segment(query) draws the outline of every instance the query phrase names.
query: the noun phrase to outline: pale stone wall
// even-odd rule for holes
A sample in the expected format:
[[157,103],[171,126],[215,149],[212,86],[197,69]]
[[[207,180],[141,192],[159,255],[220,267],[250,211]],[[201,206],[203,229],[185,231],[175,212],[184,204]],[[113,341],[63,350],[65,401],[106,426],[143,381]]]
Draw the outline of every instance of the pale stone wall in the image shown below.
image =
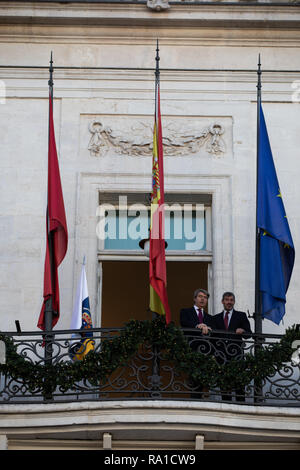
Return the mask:
[[[43,4],[34,9],[35,25],[29,20],[33,6],[12,3],[0,6],[0,77],[6,87],[6,101],[1,106],[1,210],[1,260],[0,283],[1,330],[14,330],[14,319],[19,319],[24,330],[35,330],[42,300],[45,245],[45,220],[47,168],[48,110],[48,71],[37,67],[47,67],[51,49],[54,55],[54,66],[69,67],[115,67],[111,70],[81,69],[57,69],[54,73],[54,106],[56,138],[69,232],[68,253],[59,270],[62,314],[57,329],[69,328],[74,295],[82,257],[86,253],[88,281],[95,327],[100,318],[98,303],[96,217],[99,190],[128,191],[150,191],[151,177],[151,155],[122,154],[112,145],[98,156],[91,155],[88,147],[91,136],[88,125],[95,119],[100,119],[123,137],[128,133],[128,125],[147,124],[142,138],[150,138],[154,107],[154,74],[156,38],[160,37],[161,99],[163,123],[177,123],[202,127],[215,122],[224,125],[224,152],[213,154],[202,148],[195,153],[165,156],[165,188],[169,191],[213,193],[213,242],[214,312],[219,311],[221,294],[225,290],[235,290],[238,309],[252,311],[254,302],[255,171],[256,147],[256,63],[261,52],[263,69],[278,70],[263,74],[263,96],[265,115],[282,193],[297,253],[299,246],[300,225],[298,203],[300,197],[298,149],[300,145],[299,120],[299,103],[292,87],[300,74],[291,70],[300,70],[299,30],[287,27],[299,21],[299,10],[290,11],[280,7],[264,12],[271,26],[277,23],[278,29],[257,27],[263,11],[251,7],[237,11],[200,9],[196,6],[174,6],[167,12],[153,13],[143,5],[72,5]],[[298,322],[299,286],[299,266],[297,258],[288,297],[288,311],[283,328],[264,321],[264,330],[280,333],[289,325]],[[240,26],[234,29],[226,28],[233,16]],[[212,26],[213,13],[224,28]],[[244,69],[248,71],[232,73],[224,69]],[[18,14],[22,19],[21,24],[13,24]]]

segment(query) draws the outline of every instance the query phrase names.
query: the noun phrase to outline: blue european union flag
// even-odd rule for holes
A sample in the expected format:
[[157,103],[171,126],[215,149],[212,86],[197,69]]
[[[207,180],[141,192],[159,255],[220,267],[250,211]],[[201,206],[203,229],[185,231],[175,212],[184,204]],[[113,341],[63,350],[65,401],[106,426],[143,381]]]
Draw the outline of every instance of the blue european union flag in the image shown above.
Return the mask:
[[289,284],[294,264],[295,252],[292,238],[284,207],[274,164],[262,107],[260,107],[260,134],[258,154],[258,180],[257,209],[257,224],[260,229],[260,289],[262,302],[261,306],[262,317],[270,320],[279,325],[285,313],[286,294]]

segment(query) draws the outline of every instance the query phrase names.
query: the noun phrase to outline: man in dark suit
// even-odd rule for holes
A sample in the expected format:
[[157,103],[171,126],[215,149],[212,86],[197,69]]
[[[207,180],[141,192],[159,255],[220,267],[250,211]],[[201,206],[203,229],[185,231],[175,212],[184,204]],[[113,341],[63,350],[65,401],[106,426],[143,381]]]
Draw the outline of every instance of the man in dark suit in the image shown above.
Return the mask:
[[[213,320],[213,328],[217,330],[225,330],[229,333],[220,333],[216,335],[220,340],[216,342],[216,357],[219,363],[222,364],[234,359],[242,359],[244,355],[243,346],[243,339],[249,338],[251,335],[251,329],[249,321],[245,312],[238,311],[234,309],[235,299],[235,295],[231,292],[224,292],[222,299],[224,310],[218,314],[214,315]],[[245,389],[236,389],[236,401],[245,401]],[[222,394],[222,398],[225,400],[231,400],[233,395],[227,393],[231,391],[228,390],[226,394]]]
[[200,329],[203,334],[207,334],[210,330],[212,326],[212,318],[206,311],[209,295],[207,291],[203,289],[197,289],[194,293],[194,298],[193,296],[194,303],[194,307],[181,309],[180,314],[180,321],[181,327],[186,328],[196,328]]
[[[207,291],[203,289],[197,289],[194,293],[194,306],[190,308],[183,308],[180,312],[180,323],[182,328],[193,328],[197,329],[197,334],[193,333],[185,332],[190,345],[193,350],[202,352],[204,354],[209,354],[211,351],[211,344],[205,339],[201,340],[202,335],[207,335],[212,328],[213,327],[212,318],[206,311],[209,295]],[[192,398],[202,398],[202,392],[208,392],[204,390],[202,385],[195,387],[194,393],[191,394]]]

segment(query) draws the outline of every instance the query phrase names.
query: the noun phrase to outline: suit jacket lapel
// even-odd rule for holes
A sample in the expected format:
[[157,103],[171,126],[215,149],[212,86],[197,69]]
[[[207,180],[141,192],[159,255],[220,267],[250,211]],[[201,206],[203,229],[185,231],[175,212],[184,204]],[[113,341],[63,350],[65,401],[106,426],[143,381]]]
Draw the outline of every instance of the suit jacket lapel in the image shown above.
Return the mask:
[[225,330],[225,326],[223,313],[222,311],[219,315],[218,323],[217,328],[217,329],[224,330]]
[[[229,330],[231,326],[232,329],[235,322],[236,319],[235,310],[233,310],[228,326],[228,330]],[[224,316],[224,312],[223,310],[220,314],[219,329],[221,329],[225,330]]]
[[194,307],[192,308],[193,312],[193,316],[196,322],[198,323],[198,316],[196,311]]
[[234,328],[235,320],[236,322],[236,313],[234,309],[232,312],[231,318],[229,323],[228,328],[230,327],[235,331],[236,328]]

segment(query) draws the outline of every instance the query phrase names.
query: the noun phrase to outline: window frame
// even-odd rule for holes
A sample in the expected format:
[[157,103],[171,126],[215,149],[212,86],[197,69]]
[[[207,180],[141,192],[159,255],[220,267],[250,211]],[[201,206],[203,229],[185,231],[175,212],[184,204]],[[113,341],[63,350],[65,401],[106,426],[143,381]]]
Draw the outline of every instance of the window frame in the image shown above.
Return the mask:
[[[205,230],[206,250],[166,250],[166,261],[201,261],[212,262],[213,253],[212,252],[212,202],[200,202],[203,204],[205,213]],[[137,248],[136,250],[112,250],[103,248],[105,240],[98,238],[97,245],[98,261],[104,260],[131,261],[139,260],[144,262],[148,259],[144,254],[141,248]],[[178,197],[177,201],[169,202],[165,200],[166,204],[187,204],[197,205],[197,194],[185,194],[172,192],[171,194],[173,198]],[[114,202],[115,194],[111,194],[111,201],[109,192],[101,192],[99,195],[99,201],[101,205],[101,196],[104,196],[104,202],[114,206],[115,210],[125,210],[131,203],[126,206],[121,205],[117,202]],[[138,207],[139,203],[144,208],[146,206],[150,208],[149,196],[147,201],[146,198],[146,194],[141,192],[142,193],[138,193],[140,200],[132,203]],[[131,194],[130,192],[126,193],[125,192],[120,194],[122,196],[127,196]],[[144,205],[141,200],[143,197],[145,201]],[[165,196],[169,196],[167,192]]]

